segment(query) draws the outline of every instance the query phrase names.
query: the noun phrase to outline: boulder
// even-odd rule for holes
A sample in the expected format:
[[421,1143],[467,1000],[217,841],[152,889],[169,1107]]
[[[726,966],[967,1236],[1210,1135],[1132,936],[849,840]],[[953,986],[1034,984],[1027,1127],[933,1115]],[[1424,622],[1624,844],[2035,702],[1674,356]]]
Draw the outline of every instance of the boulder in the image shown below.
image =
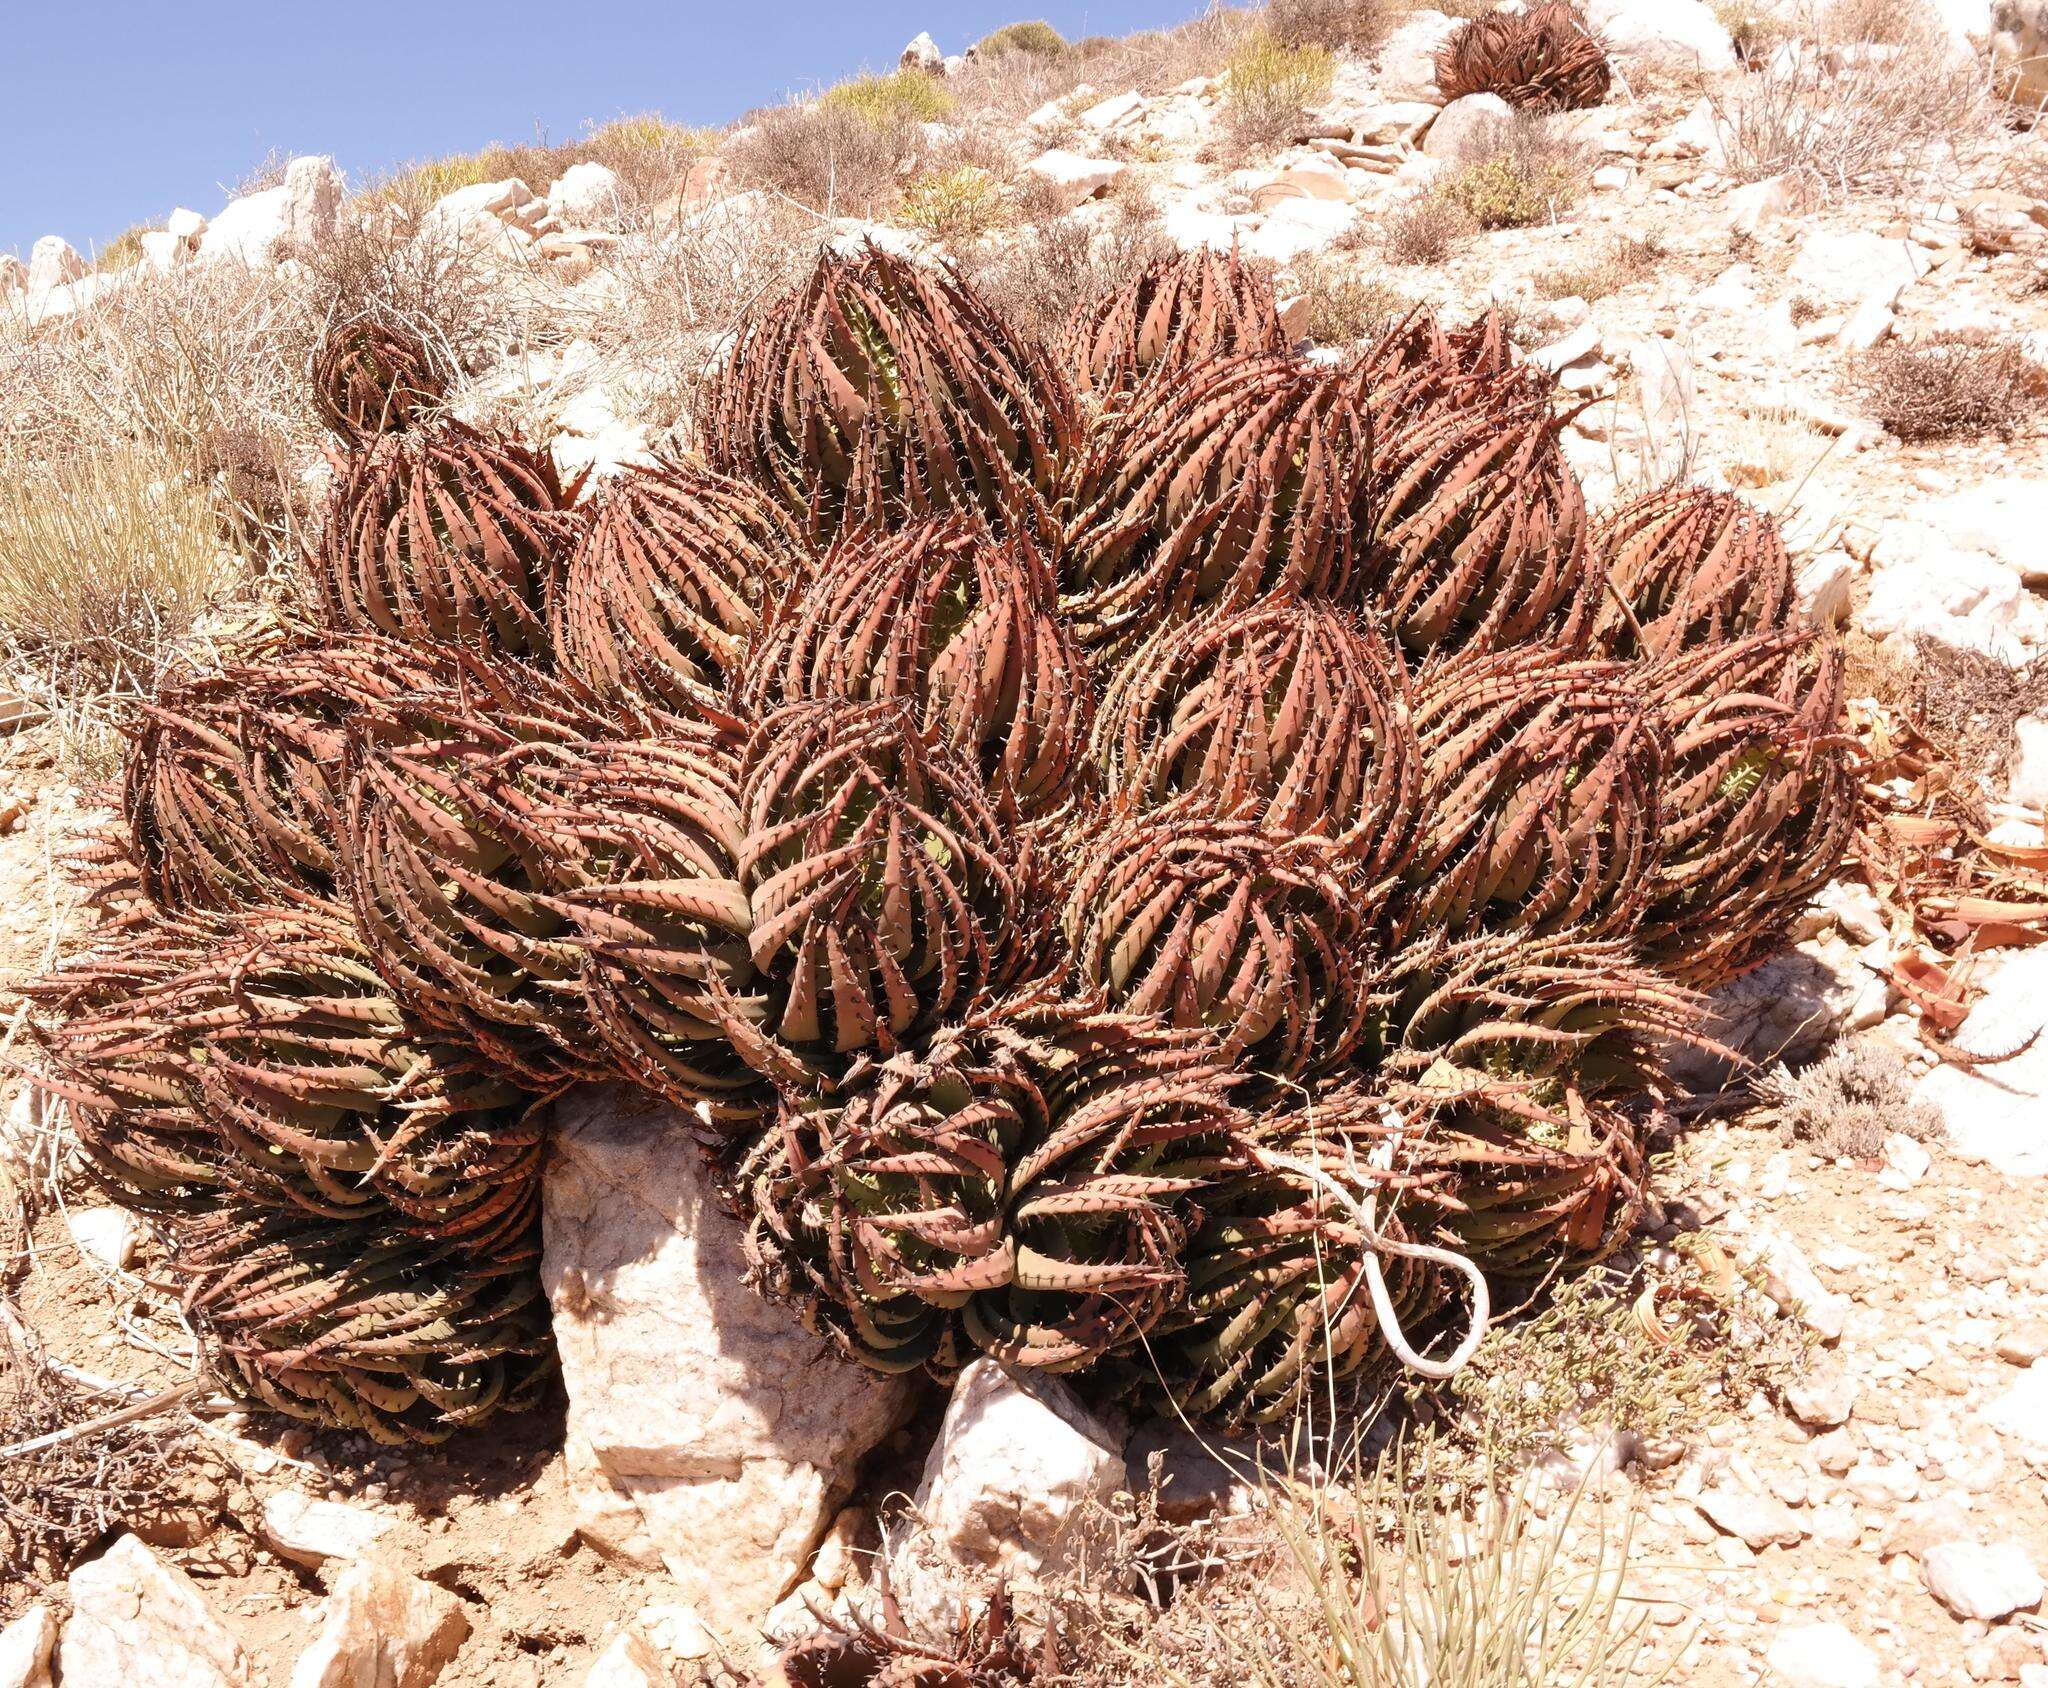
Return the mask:
[[1380,45],[1377,54],[1377,92],[1390,100],[1444,103],[1436,82],[1437,50],[1460,22],[1433,9],[1420,9],[1407,14]]
[[313,1569],[332,1561],[359,1558],[397,1525],[394,1518],[333,1501],[312,1499],[295,1490],[281,1490],[268,1497],[263,1504],[259,1527],[260,1539],[282,1558]]
[[189,244],[165,230],[143,231],[140,237],[141,261],[158,274],[168,273],[191,258],[194,252]]
[[88,273],[88,266],[78,252],[60,236],[47,235],[35,241],[27,268],[25,285],[30,292],[47,292],[82,278]]
[[1751,1550],[1760,1552],[1769,1546],[1795,1547],[1808,1533],[1786,1505],[1771,1496],[1730,1485],[1720,1485],[1703,1491],[1696,1503],[1700,1512],[1715,1528],[1744,1542]]
[[1875,1688],[1882,1674],[1879,1660],[1869,1647],[1838,1622],[1821,1622],[1784,1630],[1770,1645],[1765,1656],[1774,1680],[1789,1688]]
[[198,255],[205,260],[233,260],[255,267],[266,267],[292,254],[318,247],[333,238],[341,201],[341,179],[329,157],[309,156],[291,160],[280,185],[235,199],[208,223],[198,242]]
[[1025,166],[1026,173],[1049,189],[1060,212],[1070,211],[1099,193],[1126,170],[1122,162],[1088,157],[1065,149],[1056,149],[1045,152]]
[[1027,1590],[1041,1577],[1067,1568],[1085,1550],[1097,1525],[1090,1507],[1108,1503],[1126,1483],[1122,1435],[1091,1413],[1058,1376],[1026,1370],[1008,1371],[992,1358],[971,1361],[958,1379],[913,1502],[921,1529],[891,1560],[891,1580],[916,1620],[944,1621],[957,1593],[951,1578],[932,1576],[923,1552],[934,1549],[945,1567],[966,1572],[965,1585],[985,1589],[995,1578]]
[[56,1650],[56,1679],[66,1684],[102,1684],[117,1688],[253,1688],[255,1677],[240,1645],[210,1609],[194,1583],[181,1571],[162,1562],[134,1535],[122,1535],[101,1557],[75,1569],[67,1582],[72,1608]]
[[2044,1583],[2023,1546],[2011,1541],[1988,1545],[1970,1541],[1954,1541],[1931,1548],[1921,1560],[1922,1576],[1930,1594],[1957,1619],[1995,1622],[2014,1613],[2039,1607],[2044,1595]]
[[1421,150],[1428,157],[1452,166],[1479,163],[1499,153],[1501,129],[1513,119],[1513,110],[1502,97],[1488,92],[1463,96],[1444,106],[1423,136]]
[[741,1224],[721,1202],[692,1139],[692,1121],[622,1088],[588,1087],[562,1100],[543,1195],[543,1284],[550,1300],[568,1403],[567,1456],[583,1535],[601,1551],[645,1567],[664,1567],[713,1632],[729,1640],[747,1633],[802,1576],[806,1561],[851,1487],[861,1458],[902,1422],[910,1406],[910,1385],[856,1365],[750,1288]]
[[602,163],[585,161],[569,167],[548,189],[546,200],[549,211],[564,223],[579,227],[600,228],[613,226],[620,220],[622,183],[616,173]]
[[2048,484],[2033,476],[2007,472],[1939,497],[1914,500],[1914,517],[1938,529],[1954,550],[1980,555],[2014,570],[2023,585],[2036,590],[2048,587]]
[[1352,196],[1344,169],[1315,168],[1303,166],[1279,172],[1259,183],[1250,191],[1254,208],[1262,212],[1272,211],[1290,199],[1311,199],[1347,204]]
[[0,1688],[51,1688],[50,1663],[58,1632],[57,1620],[48,1606],[37,1602],[0,1630]]
[[1727,197],[1731,231],[1754,236],[1775,222],[1797,215],[1809,208],[1813,197],[1809,178],[1801,172],[1789,171],[1737,187]]
[[928,32],[921,32],[905,46],[899,57],[899,68],[939,77],[946,75],[946,57]]
[[294,1664],[289,1688],[429,1688],[456,1655],[472,1628],[458,1596],[412,1575],[390,1560],[375,1557],[351,1562],[334,1580],[321,1612],[319,1633]]
[[1138,123],[1144,115],[1146,102],[1142,94],[1134,90],[1095,102],[1080,112],[1078,122],[1084,128],[1102,135],[1114,134]]
[[1992,978],[1954,1037],[1955,1046],[1975,1056],[2011,1056],[1973,1068],[1945,1061],[1919,1079],[1915,1094],[1941,1112],[1950,1150],[1966,1161],[1985,1163],[2010,1177],[2048,1175],[2048,1134],[2041,1126],[2048,1105],[2048,1035],[2043,1034],[2044,1014],[2048,1014],[2048,950],[2023,950],[2011,955]]
[[208,226],[208,220],[201,214],[188,208],[180,208],[173,211],[166,220],[164,231],[180,241],[196,244],[204,234]]
[[1701,0],[1586,0],[1583,12],[1614,58],[1623,62],[1714,71],[1733,69],[1737,62],[1732,39],[1711,8]]
[[1816,230],[1803,240],[1790,266],[1789,279],[1801,290],[1824,301],[1851,307],[1877,297],[1894,304],[1905,288],[1930,268],[1926,253],[1910,241],[1865,230],[1828,230]]
[[2017,571],[1983,554],[1955,549],[1943,532],[1914,517],[1883,521],[1870,551],[1871,574],[1865,601],[1857,616],[1859,628],[1875,638],[1895,641],[1907,653],[1919,638],[1992,656],[2012,666],[2024,662],[2048,643],[2048,606],[2026,589]]
[[[1738,1053],[1767,1065],[1781,1060],[1796,1066],[1818,1054],[1844,1032],[1864,1029],[1882,1019],[1889,1001],[1886,982],[1868,969],[1841,938],[1829,936],[1802,941],[1709,994],[1706,1035]],[[1733,1073],[1724,1057],[1685,1045],[1669,1052],[1673,1074],[1700,1091],[1720,1088]]]
[[1261,225],[1242,236],[1241,247],[1245,257],[1266,258],[1283,265],[1306,253],[1322,250],[1355,225],[1358,213],[1352,205],[1335,201],[1297,197],[1283,200],[1265,216]]

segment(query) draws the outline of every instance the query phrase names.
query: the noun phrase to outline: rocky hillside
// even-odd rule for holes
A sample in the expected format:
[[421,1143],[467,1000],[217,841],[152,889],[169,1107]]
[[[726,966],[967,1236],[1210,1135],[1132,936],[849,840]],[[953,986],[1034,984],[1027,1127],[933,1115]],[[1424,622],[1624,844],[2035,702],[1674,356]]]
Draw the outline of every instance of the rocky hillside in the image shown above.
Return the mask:
[[[1550,113],[1441,85],[1460,16],[1303,0],[1149,36],[1068,44],[1027,25],[980,43],[912,41],[899,66],[710,134],[637,119],[562,148],[501,149],[352,185],[324,158],[297,158],[209,217],[182,208],[95,267],[55,236],[0,269],[0,624],[8,662],[0,836],[11,1059],[25,1016],[16,990],[84,931],[113,725],[138,691],[262,636],[329,472],[302,375],[323,323],[368,303],[404,314],[458,372],[451,409],[551,451],[566,480],[689,451],[695,391],[754,309],[829,245],[947,262],[1037,330],[1172,250],[1234,250],[1271,274],[1303,357],[1340,361],[1418,306],[1494,325],[1556,388],[1569,461],[1596,510],[1680,479],[1735,491],[1783,523],[1803,616],[1847,647],[1863,800],[1851,856],[1780,955],[1723,990],[1656,1163],[1657,1212],[1595,1284],[1504,1316],[1465,1380],[1344,1417],[1376,1454],[1400,1425],[1424,1427],[1455,1522],[1418,1523],[1320,1421],[1293,1445],[1093,1412],[1067,1384],[975,1361],[943,1400],[858,1369],[750,1292],[740,1234],[701,1169],[630,1096],[594,1090],[565,1104],[546,1177],[543,1280],[562,1357],[560,1403],[430,1448],[291,1426],[193,1375],[194,1342],[150,1234],[78,1176],[62,1104],[10,1079],[0,1185],[0,1685],[632,1685],[828,1678],[780,1645],[866,1621],[891,1631],[869,1653],[929,1651],[921,1682],[1202,1682],[1323,1682],[1343,1629],[1314,1596],[1341,1585],[1373,1647],[1423,1633],[1449,1599],[1327,1577],[1390,1517],[1434,1590],[1471,1587],[1526,1629],[1517,1586],[1575,1612],[1620,1576],[1634,1663],[1608,1678],[1825,1687],[2048,1680],[2048,1057],[2040,950],[2048,921],[2048,139],[2034,123],[2044,20],[2024,2],[1838,0],[1829,8],[1594,0],[1593,103]],[[208,538],[184,575],[126,590],[123,559],[171,557],[189,494]],[[1463,1505],[1478,1460],[1518,1473],[1527,1515]],[[1051,1654],[992,1639],[986,1602],[1001,1584]]]

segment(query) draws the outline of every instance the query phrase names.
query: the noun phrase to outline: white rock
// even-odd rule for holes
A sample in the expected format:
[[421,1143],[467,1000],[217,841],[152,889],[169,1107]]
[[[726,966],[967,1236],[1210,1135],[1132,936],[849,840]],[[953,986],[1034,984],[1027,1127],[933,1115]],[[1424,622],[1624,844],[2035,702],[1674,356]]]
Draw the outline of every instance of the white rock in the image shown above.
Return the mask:
[[1256,224],[1256,220],[1203,209],[1191,196],[1176,196],[1164,200],[1160,206],[1162,231],[1166,238],[1182,251],[1207,249],[1226,252],[1240,243]]
[[125,1270],[133,1259],[139,1239],[139,1228],[134,1214],[124,1209],[109,1207],[68,1210],[66,1215],[68,1232],[79,1251],[112,1272]]
[[422,217],[422,224],[441,222],[458,226],[476,216],[486,216],[503,221],[511,219],[537,197],[527,183],[518,178],[507,178],[492,182],[472,184],[445,194]]
[[2036,810],[2048,809],[2048,714],[2036,713],[2019,717],[2014,724],[2014,747],[2008,763],[2008,797],[2011,802]]
[[58,1634],[57,1621],[48,1606],[37,1602],[0,1630],[0,1688],[51,1688],[49,1665]]
[[2048,643],[2048,606],[2027,592],[2015,570],[1984,555],[1952,549],[1942,534],[1916,519],[1884,521],[1871,556],[1872,574],[1857,625],[1879,640],[1897,637],[1908,652],[1913,639],[1926,638],[1955,648],[1973,650],[2016,666]]
[[1893,299],[1881,291],[1868,296],[1857,305],[1837,335],[1837,343],[1845,352],[1856,353],[1868,351],[1891,335],[1894,325]]
[[341,180],[330,158],[309,155],[292,160],[280,185],[235,199],[208,223],[199,241],[198,254],[204,260],[234,260],[253,267],[266,267],[293,253],[318,246],[333,238],[341,200]]
[[921,32],[904,47],[899,57],[899,68],[937,76],[944,76],[947,59],[929,32]]
[[[1886,1011],[1889,990],[1883,979],[1871,972],[1840,937],[1831,936],[1803,941],[1712,992],[1709,998],[1708,1035],[1732,1049],[1765,1062],[1783,1060],[1795,1064],[1813,1056],[1842,1033],[1878,1023]],[[1728,1063],[1711,1053],[1686,1046],[1668,1051],[1674,1073],[1696,1088],[1716,1088],[1728,1078]]]
[[168,273],[190,259],[193,255],[191,245],[166,231],[152,230],[140,234],[141,261],[157,274]]
[[1826,1622],[1787,1629],[1774,1640],[1764,1656],[1774,1678],[1789,1688],[1875,1688],[1881,1669],[1877,1655],[1840,1623]]
[[1763,1289],[1779,1306],[1826,1340],[1837,1341],[1843,1332],[1849,1307],[1848,1297],[1826,1290],[1796,1242],[1784,1233],[1768,1232],[1760,1236],[1750,1258],[1760,1270]]
[[102,1556],[73,1571],[67,1585],[73,1607],[56,1649],[56,1679],[65,1684],[103,1685],[107,1688],[253,1688],[255,1678],[240,1645],[216,1617],[192,1580],[176,1568],[161,1562],[135,1535],[122,1535]]
[[1986,1404],[1982,1416],[1983,1422],[1996,1432],[2009,1437],[2024,1448],[2048,1451],[2048,1366],[2035,1365],[2021,1374],[2017,1380]]
[[2048,1132],[2041,1127],[2048,1101],[2048,1036],[2039,1035],[2048,1006],[2048,950],[2023,950],[2012,955],[1992,978],[1954,1038],[1957,1047],[1976,1055],[2019,1053],[2011,1058],[1969,1070],[1952,1062],[1940,1063],[1920,1080],[1915,1093],[1942,1113],[1949,1149],[1964,1160],[1984,1163],[2009,1176],[2048,1175]]
[[1848,619],[1857,567],[1855,560],[1846,550],[1828,550],[1818,554],[1799,567],[1796,588],[1801,613],[1811,625],[1822,628],[1840,626]]
[[1436,101],[1412,100],[1379,101],[1375,95],[1373,103],[1363,110],[1350,115],[1350,139],[1354,144],[1366,146],[1386,146],[1414,140],[1437,112]]
[[1785,1389],[1785,1403],[1792,1416],[1809,1428],[1830,1429],[1845,1423],[1852,1415],[1857,1389],[1853,1378],[1845,1371],[1829,1370],[1802,1377]]
[[[1125,1467],[1120,1438],[1090,1413],[1062,1378],[1037,1372],[1007,1373],[996,1361],[983,1357],[970,1363],[957,1381],[915,1498],[916,1511],[933,1545],[984,1584],[991,1573],[1028,1587],[1036,1579],[1065,1569],[1088,1544],[1087,1509],[1091,1502],[1106,1504],[1124,1484]],[[924,1601],[935,1617],[945,1602]]]
[[1915,502],[1914,517],[1938,529],[1956,550],[1983,555],[2014,570],[2028,588],[2048,588],[2048,491],[2039,477],[2011,472],[1971,485],[1951,494]]
[[1145,108],[1145,96],[1134,90],[1096,102],[1081,112],[1078,119],[1081,126],[1099,134],[1111,134],[1135,124],[1143,115]]
[[1436,10],[1420,9],[1407,14],[1382,42],[1377,53],[1377,83],[1380,94],[1396,99],[1442,104],[1436,81],[1436,54],[1443,41],[1460,23]]
[[27,270],[26,287],[31,292],[46,292],[82,278],[88,273],[88,266],[78,252],[60,236],[47,235],[34,242]]
[[1775,222],[1803,212],[1812,200],[1809,179],[1800,172],[1786,172],[1759,181],[1742,185],[1728,195],[1727,203],[1731,213],[1730,226],[1735,231],[1753,235]]
[[614,226],[620,220],[622,203],[620,178],[608,167],[595,161],[584,161],[571,166],[549,187],[546,198],[548,209],[561,221],[572,226],[588,228],[604,228]]
[[188,208],[179,208],[171,212],[165,223],[165,232],[179,240],[195,244],[204,234],[208,226],[208,220],[201,214]]
[[1462,96],[1443,107],[1423,137],[1421,149],[1425,156],[1453,166],[1482,162],[1499,152],[1501,128],[1512,120],[1513,110],[1503,98],[1490,92]]
[[1355,225],[1358,214],[1353,206],[1340,202],[1302,198],[1287,199],[1266,213],[1260,225],[1243,236],[1241,244],[1245,256],[1270,259],[1282,265],[1305,253],[1322,250]]
[[1625,191],[1634,178],[1634,171],[1625,166],[1609,164],[1594,169],[1591,179],[1592,185],[1598,191]]
[[636,1626],[629,1625],[616,1632],[601,1650],[582,1680],[584,1688],[669,1688],[674,1679],[658,1652]]
[[322,1608],[320,1632],[295,1662],[290,1688],[429,1688],[465,1642],[472,1626],[460,1599],[448,1590],[413,1576],[390,1560],[376,1557],[351,1561],[334,1579]]
[[1611,53],[1622,61],[1711,70],[1731,69],[1737,62],[1730,34],[1703,0],[1588,0],[1584,14]]
[[1671,134],[1651,147],[1651,156],[1662,158],[1700,158],[1717,170],[1726,164],[1732,131],[1720,109],[1710,100],[1701,98]]
[[1921,1561],[1922,1575],[1930,1594],[1956,1618],[1994,1622],[2015,1612],[2033,1609],[2043,1600],[2044,1582],[2022,1546],[2010,1541],[1991,1545],[1959,1540],[1931,1548]]
[[1025,126],[1036,133],[1057,130],[1073,123],[1072,104],[1094,94],[1095,90],[1084,83],[1066,96],[1049,100],[1031,113],[1025,120]]
[[1530,353],[1527,362],[1554,373],[1597,353],[1600,346],[1599,329],[1589,320],[1581,323],[1558,339]]
[[542,1282],[550,1299],[568,1402],[567,1457],[583,1535],[607,1553],[668,1572],[715,1633],[743,1635],[791,1588],[853,1481],[860,1458],[900,1423],[909,1405],[908,1386],[857,1366],[802,1330],[792,1313],[749,1290],[741,1225],[720,1202],[682,1117],[616,1090],[592,1086],[562,1101],[544,1189]]
[[1064,149],[1051,149],[1024,166],[1028,173],[1049,186],[1061,211],[1071,210],[1099,193],[1125,171],[1126,166],[1118,161],[1092,158]]
[[1926,253],[1909,241],[1860,230],[1816,229],[1803,240],[1789,270],[1789,279],[1800,289],[1823,300],[1843,305],[1858,304],[1881,297],[1890,305],[1929,267]]
[[0,254],[0,302],[22,294],[27,290],[29,273],[28,266],[12,253]]
[[1759,1552],[1772,1545],[1790,1547],[1803,1540],[1808,1533],[1783,1503],[1771,1497],[1730,1486],[1717,1486],[1704,1491],[1695,1502],[1699,1510],[1718,1530],[1742,1540],[1751,1550]]
[[264,1500],[258,1534],[277,1555],[304,1566],[317,1567],[331,1560],[357,1558],[396,1526],[396,1519],[342,1503],[309,1497],[295,1490],[280,1490]]

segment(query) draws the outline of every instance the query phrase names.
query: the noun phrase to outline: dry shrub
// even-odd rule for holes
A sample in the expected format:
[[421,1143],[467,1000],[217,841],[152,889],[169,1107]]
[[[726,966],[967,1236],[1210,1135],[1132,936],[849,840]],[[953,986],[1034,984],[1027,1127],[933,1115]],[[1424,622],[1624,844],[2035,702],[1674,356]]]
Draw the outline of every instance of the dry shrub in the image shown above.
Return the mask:
[[1009,210],[998,182],[989,171],[973,164],[959,164],[948,168],[923,171],[907,187],[896,215],[898,221],[940,240],[976,239],[1005,224]]
[[785,106],[766,112],[728,146],[726,156],[739,183],[765,188],[822,217],[877,217],[892,208],[898,196],[901,173],[914,155],[923,136],[916,120],[876,118],[869,112],[845,103],[832,107],[820,102]]
[[[1992,107],[1986,71],[1973,57],[1960,54],[1938,26],[1923,16],[1897,28],[1906,38],[1831,69],[1832,55],[1811,50],[1744,80],[1740,91],[1715,109],[1723,130],[1728,173],[1742,180],[1758,180],[1784,173],[1803,175],[1828,191],[1845,193],[1858,184],[1900,181],[1925,165],[1936,152],[1988,129]],[[1893,0],[1856,0],[1861,11]]]
[[622,117],[593,128],[586,138],[567,149],[575,162],[594,161],[610,169],[619,177],[626,208],[653,207],[674,192],[692,165],[716,150],[717,132],[671,123],[654,113]]
[[1234,141],[1244,147],[1271,147],[1290,142],[1311,107],[1330,93],[1336,62],[1330,50],[1319,46],[1294,46],[1263,29],[1248,37],[1229,60],[1224,95],[1224,117]]
[[1881,1155],[1886,1138],[1899,1133],[1921,1142],[1941,1141],[1946,1132],[1939,1111],[1915,1095],[1915,1077],[1896,1048],[1881,1039],[1865,1038],[1838,1045],[1822,1059],[1795,1074],[1782,1064],[1755,1080],[1756,1093],[1775,1113],[1792,1141],[1810,1144],[1825,1157],[1871,1160]]
[[1520,114],[1497,128],[1497,151],[1489,158],[1454,169],[1427,191],[1453,204],[1482,230],[1524,227],[1551,220],[1582,197],[1589,179],[1589,160],[1582,144],[1550,127],[1540,116]]
[[1035,224],[1016,234],[963,255],[958,264],[964,276],[1005,315],[1027,333],[1049,338],[1077,305],[1120,287],[1157,259],[1174,256],[1176,250],[1161,230],[1157,213],[1148,201],[1120,200],[1111,216],[1094,223],[1076,216]]
[[1554,300],[1574,296],[1591,301],[1652,278],[1667,251],[1654,235],[1642,237],[1615,235],[1605,251],[1579,264],[1551,267],[1537,273],[1533,279],[1537,295]]
[[1298,260],[1293,267],[1294,290],[1306,299],[1306,315],[1303,327],[1307,336],[1322,345],[1341,345],[1376,336],[1381,330],[1413,309],[1416,301],[1358,266],[1327,255],[1315,255]]
[[1383,251],[1391,262],[1410,265],[1432,265],[1447,262],[1476,229],[1472,218],[1462,207],[1449,198],[1430,190],[1403,199],[1381,221]]
[[542,194],[572,160],[569,152],[538,139],[525,145],[494,143],[473,153],[409,162],[370,183],[361,197],[391,203],[415,220],[447,194],[468,187],[515,178]]
[[1055,58],[1068,51],[1068,44],[1055,28],[1041,19],[1017,22],[1001,27],[975,44],[971,51],[975,58],[992,58],[1010,54],[1019,54],[1042,58]]
[[1905,441],[2011,434],[2038,411],[2045,379],[2014,337],[2003,335],[1980,339],[1944,334],[1916,343],[1886,343],[1861,356],[1850,369],[1847,386],[1853,397],[1892,434]]
[[608,264],[617,286],[602,307],[575,321],[575,330],[599,349],[608,366],[607,381],[622,419],[670,430],[689,414],[708,363],[762,300],[795,281],[816,257],[821,232],[816,219],[789,205],[721,201],[681,223],[671,216],[653,216],[634,223],[614,248]]
[[2048,657],[2038,657],[2014,667],[1995,656],[1931,640],[1916,641],[1910,661],[1893,659],[1881,662],[1872,678],[1878,697],[1902,710],[1935,747],[1939,761],[1968,779],[1979,778],[1995,787],[2003,777],[2015,745],[2015,725],[2024,716],[2048,712]]
[[1362,52],[1374,47],[1388,31],[1390,8],[1383,0],[1270,0],[1262,14],[1263,28],[1287,45]]

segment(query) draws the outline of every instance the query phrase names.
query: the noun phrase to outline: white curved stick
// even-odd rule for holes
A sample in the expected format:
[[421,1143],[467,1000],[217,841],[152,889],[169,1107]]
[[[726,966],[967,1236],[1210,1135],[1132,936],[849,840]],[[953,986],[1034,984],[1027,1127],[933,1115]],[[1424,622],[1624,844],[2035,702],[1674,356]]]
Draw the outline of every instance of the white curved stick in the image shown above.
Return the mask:
[[[1367,1243],[1361,1262],[1376,1316],[1389,1347],[1404,1364],[1425,1376],[1441,1380],[1453,1376],[1469,1362],[1488,1330],[1490,1299],[1484,1276],[1472,1261],[1452,1251],[1430,1245],[1386,1237],[1378,1231],[1370,1198],[1363,1204],[1325,1171],[1307,1161],[1261,1149],[1254,1152],[1263,1166],[1303,1178],[1325,1192],[1352,1215]],[[1471,1326],[1465,1337],[1445,1360],[1431,1360],[1415,1352],[1402,1331],[1377,1255],[1380,1251],[1450,1267],[1468,1279],[1472,1304]]]

